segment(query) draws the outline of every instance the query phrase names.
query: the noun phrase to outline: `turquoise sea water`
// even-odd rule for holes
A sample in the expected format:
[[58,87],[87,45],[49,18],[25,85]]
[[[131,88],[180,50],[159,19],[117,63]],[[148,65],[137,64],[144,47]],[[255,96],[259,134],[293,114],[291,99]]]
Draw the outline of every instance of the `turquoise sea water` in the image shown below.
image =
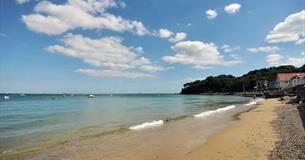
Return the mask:
[[95,133],[103,133],[124,128],[128,130],[128,127],[156,120],[174,119],[178,117],[190,116],[196,114],[206,111],[215,109],[233,104],[243,104],[248,102],[249,98],[234,96],[215,96],[193,95],[157,94],[120,94],[116,95],[95,95],[95,98],[90,98],[86,95],[10,95],[10,100],[5,100],[1,94],[0,107],[0,151],[3,152],[22,148],[26,146],[37,145],[43,143],[67,141],[67,140],[89,135]]

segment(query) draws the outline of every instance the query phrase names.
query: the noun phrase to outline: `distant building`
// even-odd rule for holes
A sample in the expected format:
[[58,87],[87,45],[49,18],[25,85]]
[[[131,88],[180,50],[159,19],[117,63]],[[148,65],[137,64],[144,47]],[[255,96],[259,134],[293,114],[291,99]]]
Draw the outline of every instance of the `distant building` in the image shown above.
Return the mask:
[[277,82],[275,81],[270,81],[272,82],[268,82],[267,86],[267,90],[277,90],[278,88]]
[[295,86],[305,84],[305,72],[301,72],[303,73],[278,73],[277,75],[276,84],[276,88],[280,89],[281,90],[288,88],[295,87]]

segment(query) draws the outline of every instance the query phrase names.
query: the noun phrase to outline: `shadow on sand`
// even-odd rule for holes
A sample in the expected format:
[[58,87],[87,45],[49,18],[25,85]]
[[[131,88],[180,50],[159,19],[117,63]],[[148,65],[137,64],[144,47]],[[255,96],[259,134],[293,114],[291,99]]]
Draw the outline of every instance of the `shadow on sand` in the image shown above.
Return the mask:
[[303,105],[298,105],[297,108],[300,116],[300,120],[301,119],[304,130],[305,132],[305,104],[301,104]]

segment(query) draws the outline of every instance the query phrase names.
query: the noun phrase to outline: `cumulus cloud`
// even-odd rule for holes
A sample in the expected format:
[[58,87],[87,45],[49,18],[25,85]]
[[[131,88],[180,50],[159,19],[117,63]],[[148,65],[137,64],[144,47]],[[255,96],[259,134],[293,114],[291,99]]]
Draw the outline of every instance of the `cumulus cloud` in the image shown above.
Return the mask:
[[208,10],[205,12],[208,19],[212,19],[216,18],[218,14],[217,14],[216,10],[208,9],[210,10]]
[[175,43],[183,40],[187,38],[187,34],[183,32],[179,32],[175,33],[174,32],[164,28],[162,28],[157,31],[153,31],[152,34],[154,36],[162,38],[168,39],[169,42],[171,42]]
[[172,36],[173,34],[173,32],[167,29],[162,29],[164,28],[160,29],[159,30],[158,34],[160,38],[168,38]]
[[288,65],[292,65],[297,66],[297,67],[305,64],[305,58],[303,57],[284,57],[283,55],[279,54],[272,54],[268,55],[266,60],[268,64],[269,63],[272,66]]
[[72,30],[77,28],[86,29],[107,29],[118,32],[123,32],[128,31],[136,34],[142,36],[149,33],[149,32],[144,26],[142,22],[133,20],[128,20],[118,16],[105,12],[108,8],[119,7],[124,7],[123,3],[118,3],[113,0],[91,0],[87,1],[79,0],[69,0],[63,4],[55,4],[51,2],[47,1],[41,1],[36,5],[34,9],[34,13],[27,15],[22,15],[22,20],[30,30],[41,33],[45,33],[51,35],[56,35],[61,34],[69,30]]
[[239,13],[239,11],[241,7],[241,5],[237,3],[234,3],[230,4],[224,7],[224,11],[229,14],[236,14],[238,11]]
[[283,63],[285,64],[283,65],[290,65],[299,66],[297,67],[304,65],[305,63],[305,58],[303,57],[297,57],[299,58],[293,57],[288,57],[287,61]]
[[305,16],[305,10],[302,10],[302,11],[292,14],[285,18],[285,20],[279,23],[274,27],[272,31],[271,30],[267,36],[266,36],[265,40],[270,43],[287,42],[291,41],[296,43],[297,44],[301,44],[305,42]]
[[[124,73],[128,74],[143,73],[141,72],[135,72],[135,70],[139,70],[151,72],[161,71],[166,70],[162,67],[154,64],[148,59],[139,55],[143,52],[143,48],[139,47],[127,47],[122,44],[122,39],[118,37],[105,37],[97,39],[93,39],[77,34],[68,34],[62,39],[63,45],[53,45],[46,48],[46,50],[52,53],[56,53],[71,57],[77,58],[82,60],[86,63],[93,66],[98,67],[104,69],[98,71],[99,75],[108,75],[111,73],[115,73],[115,78],[118,75],[124,75],[121,77],[127,77]],[[89,75],[93,74],[91,70]],[[139,76],[145,74],[136,74]]]
[[19,4],[23,4],[31,1],[29,0],[16,0],[16,3]]
[[187,34],[183,32],[180,32],[176,33],[176,35],[170,38],[169,39],[170,42],[174,42],[174,43],[184,40],[187,36]]
[[262,46],[264,47],[250,48],[246,49],[250,52],[255,53],[259,52],[270,53],[274,53],[280,50],[280,48],[276,46]]
[[282,62],[284,58],[285,57],[279,54],[271,54],[267,56],[267,60],[266,60],[269,64],[273,66],[277,66],[281,65]]
[[221,50],[222,48],[225,53],[229,53],[240,49],[240,47],[239,46],[233,47],[229,46],[231,45],[225,44],[221,47]]
[[194,70],[195,69],[204,69],[211,68],[212,65],[222,65],[229,66],[237,64],[242,62],[241,60],[237,59],[236,59],[229,61],[225,61],[223,56],[219,53],[217,46],[212,43],[206,43],[199,41],[183,41],[178,43],[171,47],[171,49],[176,53],[172,56],[166,56],[162,57],[162,60],[166,62],[171,64],[176,63],[193,65]]

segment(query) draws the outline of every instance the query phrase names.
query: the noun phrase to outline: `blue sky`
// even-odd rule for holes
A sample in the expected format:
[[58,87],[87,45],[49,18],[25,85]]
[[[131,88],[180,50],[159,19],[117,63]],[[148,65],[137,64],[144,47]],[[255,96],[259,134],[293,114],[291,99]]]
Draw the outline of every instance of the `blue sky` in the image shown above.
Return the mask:
[[304,64],[304,44],[305,2],[301,0],[236,1],[204,0],[111,0],[58,0],[50,1],[30,0],[0,1],[0,92],[59,93],[166,93],[179,92],[184,83],[197,79],[202,79],[210,75],[229,74],[239,76],[251,70],[266,67],[290,64],[297,66]]

